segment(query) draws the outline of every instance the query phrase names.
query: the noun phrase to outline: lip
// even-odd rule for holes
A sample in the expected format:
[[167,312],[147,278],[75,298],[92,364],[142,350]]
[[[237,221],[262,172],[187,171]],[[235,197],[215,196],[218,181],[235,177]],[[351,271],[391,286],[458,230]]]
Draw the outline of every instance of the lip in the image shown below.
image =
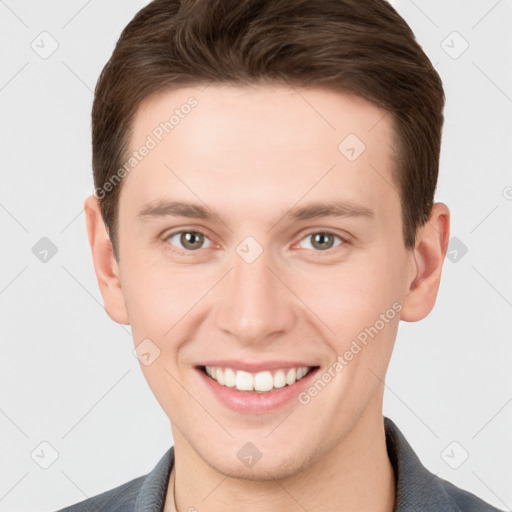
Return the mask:
[[[316,366],[303,378],[291,385],[287,385],[281,388],[262,393],[243,391],[221,385],[217,381],[210,377],[203,371],[202,367],[196,367],[195,370],[198,374],[201,380],[219,402],[230,409],[237,412],[247,414],[258,414],[271,413],[293,400],[302,391],[309,386],[313,378],[321,367]],[[224,366],[216,362],[216,364],[210,366]],[[269,369],[268,364],[264,369]],[[282,365],[277,368],[283,368]]]
[[255,373],[268,370],[286,369],[304,367],[312,367],[319,366],[307,362],[283,360],[279,361],[275,360],[264,362],[245,362],[241,360],[218,360],[214,361],[207,361],[196,365],[196,368],[205,366],[216,367],[230,368],[234,370],[240,370]]

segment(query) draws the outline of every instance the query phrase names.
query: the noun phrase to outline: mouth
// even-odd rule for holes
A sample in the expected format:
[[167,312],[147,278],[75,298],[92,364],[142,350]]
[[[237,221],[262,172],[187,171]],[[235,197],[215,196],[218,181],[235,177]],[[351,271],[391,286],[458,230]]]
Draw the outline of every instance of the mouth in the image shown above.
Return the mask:
[[255,372],[240,370],[230,367],[201,365],[196,367],[211,380],[216,382],[219,386],[236,391],[252,394],[257,394],[272,393],[295,384],[308,376],[320,368],[319,366],[301,366],[282,368],[277,368]]

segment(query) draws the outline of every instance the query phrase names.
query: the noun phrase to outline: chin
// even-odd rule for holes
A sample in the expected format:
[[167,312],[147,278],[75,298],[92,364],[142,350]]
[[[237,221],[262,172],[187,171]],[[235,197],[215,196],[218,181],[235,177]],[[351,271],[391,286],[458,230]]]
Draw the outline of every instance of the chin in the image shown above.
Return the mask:
[[[280,450],[279,457],[275,457],[270,454],[266,456],[264,451],[256,452],[255,447],[246,446],[245,451],[241,450],[237,450],[232,458],[226,458],[226,451],[218,454],[212,454],[213,458],[205,459],[212,468],[226,476],[233,478],[258,482],[273,481],[277,479],[285,479],[293,476],[302,471],[308,464],[308,459],[305,460],[302,447],[294,453],[288,454]],[[247,454],[252,451],[254,458],[251,460]],[[239,459],[238,453],[242,452]]]

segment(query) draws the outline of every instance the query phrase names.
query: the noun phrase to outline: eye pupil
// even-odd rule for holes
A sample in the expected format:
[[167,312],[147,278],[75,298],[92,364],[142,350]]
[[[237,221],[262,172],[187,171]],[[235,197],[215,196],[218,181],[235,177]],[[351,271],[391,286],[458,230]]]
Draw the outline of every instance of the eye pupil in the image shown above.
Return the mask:
[[185,248],[191,249],[195,249],[200,248],[204,240],[203,241],[204,236],[199,233],[193,232],[183,232],[180,237],[180,241]]
[[[317,233],[312,236],[313,240],[312,245],[316,248],[318,248],[322,250],[329,249],[333,246],[333,238],[331,235],[324,233]],[[328,244],[325,244],[325,243],[327,239]]]
[[[175,234],[180,236],[180,243],[185,250],[196,250],[201,248],[205,241],[205,237],[202,233],[194,231],[183,231]],[[327,232],[317,232],[309,235],[312,241],[311,243],[314,248],[323,251],[331,249],[334,244],[334,239],[337,237]]]

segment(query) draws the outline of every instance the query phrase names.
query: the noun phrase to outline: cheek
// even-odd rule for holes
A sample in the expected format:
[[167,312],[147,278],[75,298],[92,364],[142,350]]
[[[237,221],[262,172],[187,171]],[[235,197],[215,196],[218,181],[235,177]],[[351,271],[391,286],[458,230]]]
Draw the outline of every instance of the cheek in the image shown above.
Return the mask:
[[[177,360],[182,343],[187,339],[187,333],[183,330],[187,323],[188,316],[192,314],[193,306],[197,301],[194,285],[188,287],[186,280],[176,271],[171,272],[152,262],[130,260],[125,263],[132,271],[123,285],[135,347],[140,345],[139,361],[141,369],[147,382],[155,396],[164,410],[173,410],[184,397],[179,383],[182,379],[178,369]],[[150,364],[144,360],[142,352],[150,352]]]
[[[312,267],[305,272],[292,269],[283,271],[283,280],[291,284],[291,288],[300,299],[299,303],[291,295],[283,294],[282,300],[292,302],[298,307],[310,323],[316,324],[340,351],[365,328],[374,324],[401,296],[403,276],[401,255],[384,247],[358,254],[338,265]],[[136,344],[146,338],[165,341],[166,348],[173,338],[173,333],[180,331],[190,315],[194,316],[200,310],[207,315],[207,310],[196,307],[208,292],[212,292],[202,305],[206,306],[216,293],[211,289],[225,270],[218,267],[192,269],[185,267],[179,268],[143,254],[128,251],[124,256],[125,267],[130,270],[123,277],[123,289],[134,339]]]
[[304,280],[303,288],[305,295],[304,300],[327,327],[324,331],[325,342],[333,349],[333,362],[337,356],[342,358],[343,368],[332,389],[334,393],[343,395],[345,401],[350,402],[352,395],[356,397],[371,396],[380,385],[379,377],[383,378],[391,355],[398,327],[401,305],[402,272],[399,256],[377,251],[356,259],[321,279],[316,279],[314,288]]
[[338,274],[333,273],[329,281],[325,280],[324,284],[330,287],[315,288],[309,295],[312,307],[329,329],[324,331],[325,342],[332,348],[332,365],[338,360],[338,365],[331,370],[334,376],[327,392],[319,398],[326,413],[338,417],[352,418],[360,414],[380,389],[390,360],[398,327],[401,304],[399,274],[391,262],[383,257],[375,259],[375,266],[367,259]]
[[124,293],[134,339],[136,343],[145,338],[160,340],[167,339],[171,334],[174,327],[187,313],[197,301],[197,290],[195,285],[178,271],[164,268],[160,265],[134,260],[125,262],[131,270],[122,286]]
[[312,281],[311,277],[302,278],[295,283],[299,288],[301,298],[338,338],[345,339],[356,334],[357,330],[372,324],[396,302],[401,300],[401,277],[399,269],[384,258],[374,258],[377,262],[372,262],[370,258],[360,258],[359,261],[341,265],[339,268],[332,267],[330,271],[318,273]]

